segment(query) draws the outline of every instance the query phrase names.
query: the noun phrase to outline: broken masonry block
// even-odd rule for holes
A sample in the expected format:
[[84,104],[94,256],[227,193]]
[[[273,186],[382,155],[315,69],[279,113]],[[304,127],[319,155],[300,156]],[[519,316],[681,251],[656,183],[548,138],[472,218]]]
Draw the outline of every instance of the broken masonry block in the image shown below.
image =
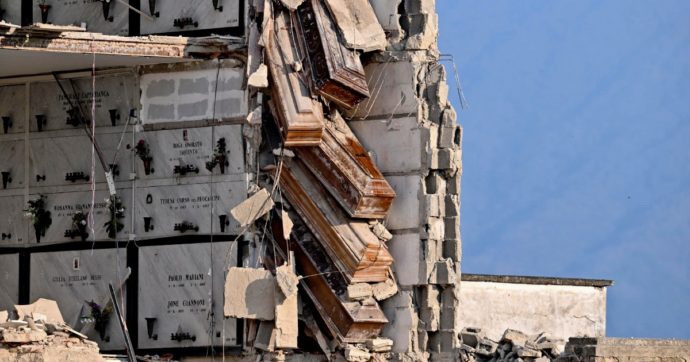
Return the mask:
[[367,340],[366,345],[369,350],[376,353],[387,352],[391,350],[393,345],[393,340],[386,338],[374,338],[376,339]]
[[373,293],[371,285],[366,283],[358,283],[356,284],[352,284],[347,286],[347,298],[352,301],[360,300],[364,300],[371,297]]
[[377,283],[372,286],[373,295],[376,300],[381,301],[385,300],[395,295],[398,291],[397,285],[393,279],[390,278],[385,281]]
[[371,358],[371,354],[367,351],[348,344],[345,348],[344,353],[345,357],[348,362],[369,362]]
[[386,247],[370,229],[367,222],[349,218],[336,201],[330,196],[319,182],[306,168],[299,158],[284,161],[284,167],[281,173],[279,182],[284,194],[306,225],[325,249],[335,265],[343,274],[349,283],[386,281],[388,275],[388,267],[392,264],[393,260]]
[[425,213],[424,218],[437,217],[443,217],[445,214],[445,203],[443,195],[434,194],[430,195],[426,194],[425,197]]
[[305,165],[316,177],[347,212],[350,216],[358,218],[384,218],[387,214],[395,196],[395,192],[389,184],[359,141],[336,111],[332,117],[333,122],[328,122],[324,131],[321,144],[316,147],[295,149],[298,155]]
[[482,329],[474,327],[464,327],[460,333],[461,339],[464,345],[471,347],[476,349],[478,346],[480,341],[485,338],[485,332],[482,331]]
[[[291,14],[286,11],[277,11],[272,31],[264,30],[268,38],[268,44],[266,50],[267,61],[272,81],[272,93],[274,101],[270,103],[276,120],[283,136],[284,146],[311,146],[320,144],[324,126],[323,111],[321,103],[313,98],[308,85],[301,79],[301,75],[294,71],[292,65],[301,58],[297,51],[302,46],[295,43],[298,37],[291,25]],[[268,13],[264,13],[264,18],[271,17],[269,5]]]
[[363,67],[358,53],[345,47],[339,40],[336,27],[322,0],[307,0],[297,10],[301,32],[305,45],[305,49],[309,56],[310,73],[317,91],[326,98],[345,108],[351,108],[370,95],[366,81]]
[[482,338],[478,343],[477,347],[476,348],[476,354],[488,357],[494,355],[496,352],[498,347],[498,343],[491,340],[487,338]]
[[443,255],[442,253],[443,258],[450,259],[455,262],[461,262],[461,246],[462,244],[460,239],[445,239],[443,242]]
[[537,358],[542,356],[542,352],[538,350],[522,346],[514,345],[513,350],[519,357],[524,358]]
[[445,224],[443,218],[435,217],[429,217],[427,220],[427,224],[425,229],[426,231],[426,235],[428,239],[437,240],[443,240],[445,237],[445,229],[444,231]]
[[15,311],[19,320],[23,320],[27,317],[31,317],[35,313],[41,314],[46,316],[46,321],[50,323],[61,324],[65,323],[62,315],[56,301],[43,298],[39,298],[34,303],[26,305],[14,305]]
[[501,339],[501,342],[509,342],[516,346],[525,346],[528,339],[528,336],[524,333],[520,331],[512,329],[506,329]]

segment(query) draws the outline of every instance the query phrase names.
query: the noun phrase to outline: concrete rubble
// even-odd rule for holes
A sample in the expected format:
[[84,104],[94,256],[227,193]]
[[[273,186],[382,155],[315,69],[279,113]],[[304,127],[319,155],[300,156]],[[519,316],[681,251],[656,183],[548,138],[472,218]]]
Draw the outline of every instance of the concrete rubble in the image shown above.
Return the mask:
[[65,324],[54,300],[40,299],[30,305],[16,305],[13,313],[18,319],[6,319],[10,312],[6,311],[0,312],[0,361],[39,361],[43,362],[72,361],[76,362],[99,361],[105,361],[104,357],[100,354],[98,344],[90,340]]
[[512,329],[507,329],[499,341],[494,341],[486,337],[484,332],[480,328],[466,327],[460,333],[461,342],[459,360],[465,362],[486,362],[490,361],[521,362],[537,362],[556,361],[561,355],[566,341],[552,339],[545,333],[530,336],[520,331]]

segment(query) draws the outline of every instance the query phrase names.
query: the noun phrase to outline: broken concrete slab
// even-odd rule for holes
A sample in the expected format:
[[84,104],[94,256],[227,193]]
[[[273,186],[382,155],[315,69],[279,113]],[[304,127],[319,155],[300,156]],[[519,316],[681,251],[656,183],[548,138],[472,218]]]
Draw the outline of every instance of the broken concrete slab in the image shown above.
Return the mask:
[[277,287],[274,276],[267,270],[261,269],[231,267],[226,278],[225,289],[224,316],[229,317],[265,320],[273,320],[275,317],[275,291]]
[[38,298],[34,303],[27,305],[15,305],[14,307],[18,317],[21,321],[27,317],[32,317],[32,313],[39,313],[46,316],[46,320],[51,323],[65,324],[65,322],[56,301],[42,298]]
[[486,338],[484,338],[479,341],[476,349],[476,353],[480,355],[487,356],[491,356],[495,353],[496,353],[498,347],[498,343]]
[[349,48],[359,50],[366,52],[377,50],[384,50],[388,44],[382,27],[377,18],[371,5],[368,0],[352,0],[348,1],[330,0],[325,1],[339,29],[344,44]]
[[477,348],[480,340],[485,339],[485,333],[480,328],[472,327],[466,327],[462,329],[460,334],[462,342],[465,345],[473,348]]
[[233,208],[230,212],[234,219],[239,223],[240,227],[244,227],[251,224],[259,218],[265,215],[274,207],[274,203],[268,190],[262,189]]
[[[276,293],[275,320],[275,344],[276,348],[296,348],[298,347],[297,343],[299,331],[298,322],[298,295],[296,292],[296,284],[294,285],[295,291],[287,296]],[[289,267],[285,266],[284,267],[289,269]]]
[[501,342],[509,342],[516,346],[525,346],[528,340],[528,336],[524,333],[520,331],[512,329],[506,329],[501,339]]

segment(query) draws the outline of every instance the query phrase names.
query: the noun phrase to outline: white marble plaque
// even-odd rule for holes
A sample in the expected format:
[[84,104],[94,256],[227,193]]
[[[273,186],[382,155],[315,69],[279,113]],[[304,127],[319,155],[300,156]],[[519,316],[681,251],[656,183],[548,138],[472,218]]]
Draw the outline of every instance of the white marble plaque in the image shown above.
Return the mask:
[[[153,20],[141,16],[141,34],[150,34],[213,29],[233,27],[239,26],[240,12],[240,0],[219,0],[218,4],[222,6],[222,11],[214,9],[212,0],[189,0],[185,1],[169,0],[157,0],[155,3],[155,9],[150,9],[149,2],[141,1],[141,10],[148,14],[154,14]],[[191,23],[183,27],[179,26],[187,23]],[[189,21],[185,22],[186,17]]]
[[42,22],[41,10],[37,4],[44,3],[51,6],[49,8],[47,22],[52,24],[61,25],[74,25],[81,26],[82,24],[86,26],[87,31],[106,34],[121,35],[127,36],[129,34],[128,17],[129,10],[126,6],[115,0],[109,1],[110,5],[108,12],[108,19],[105,18],[101,0],[34,0],[33,13],[33,23]]
[[[66,231],[75,229],[73,225],[73,217],[79,210],[86,214],[90,211],[92,196],[91,191],[80,191],[76,192],[64,192],[45,194],[47,207],[51,214],[51,224],[40,239],[40,243],[49,243],[81,240],[80,236],[69,237],[65,235]],[[95,192],[93,218],[94,233],[87,227],[88,236],[85,242],[110,240],[104,223],[110,221],[110,210],[105,200],[109,194],[106,189],[100,189]],[[121,222],[124,226],[122,230],[117,233],[117,240],[126,240],[131,229],[131,189],[120,188],[118,194],[122,201],[125,215]],[[31,224],[28,238],[31,243],[37,243],[35,228]],[[39,194],[32,194],[28,196],[32,200],[38,199]]]
[[23,211],[26,207],[24,200],[24,196],[8,196],[4,197],[0,197],[0,245],[5,244],[15,244],[28,242],[27,235],[29,224],[29,218],[25,216]]
[[[228,181],[222,182],[167,186],[137,187],[135,208],[136,214],[135,223],[137,237],[144,239],[184,235],[217,234],[231,235],[239,232],[239,227],[229,214],[229,210],[247,198],[247,186],[246,181]],[[154,227],[147,230],[145,218],[150,218],[150,225]],[[221,215],[225,215],[225,226],[221,225]],[[185,222],[188,228],[184,232],[180,229]]]
[[76,129],[84,126],[76,127],[66,122],[69,117],[70,103],[76,107],[80,101],[86,119],[92,119],[92,101],[95,97],[95,118],[97,127],[112,127],[110,111],[115,110],[120,119],[115,119],[115,123],[118,130],[128,119],[130,109],[137,108],[137,100],[138,94],[134,76],[130,74],[120,74],[118,75],[98,76],[95,80],[95,92],[92,91],[92,77],[73,79],[76,91],[74,91],[69,80],[60,80],[67,95],[67,99],[55,81],[33,83],[30,87],[30,102],[31,108],[30,129],[33,133],[38,131],[37,115],[45,116],[46,121],[42,128],[42,132],[63,129]]
[[[144,163],[138,156],[135,159],[138,176],[143,179],[180,178],[194,176],[221,175],[220,165],[216,166],[212,172],[207,170],[206,162],[211,160],[216,150],[218,142],[221,138],[225,140],[226,148],[226,163],[224,175],[244,173],[244,155],[242,129],[242,125],[226,125],[222,126],[141,132],[135,136],[139,143],[142,139],[149,148],[152,159],[150,171],[147,175]],[[182,168],[188,166],[196,171],[183,171],[187,174],[175,173],[175,167]]]
[[[236,266],[237,244],[229,242],[140,247],[139,251],[138,342],[139,348],[161,348],[215,346],[227,346],[237,345],[236,319],[224,319],[223,314],[225,276],[229,267]],[[147,328],[147,317],[151,326],[151,339]],[[174,339],[181,336],[182,340]]]
[[[30,161],[31,167],[29,185],[34,187],[87,184],[91,181],[92,155],[92,143],[86,134],[77,136],[36,138],[30,140]],[[117,133],[97,134],[96,140],[107,164],[116,159],[118,175],[113,176],[115,181],[123,181],[128,179],[128,175],[131,169],[132,152],[126,149],[126,144],[131,142],[131,134],[125,134],[119,153],[117,149],[122,134]],[[94,152],[95,160],[95,179],[97,183],[106,182],[104,171],[97,155]],[[66,179],[68,173],[81,173],[88,176],[88,180],[81,178],[71,181]]]
[[0,254],[0,311],[6,310],[12,310],[14,304],[18,304],[19,269],[19,261],[18,254]]
[[[34,301],[39,298],[44,298],[56,300],[65,321],[75,329],[84,331],[92,341],[96,341],[102,350],[112,350],[124,348],[124,343],[114,310],[103,328],[103,339],[99,332],[88,319],[92,314],[92,308],[88,302],[95,302],[102,310],[110,300],[108,283],[112,283],[116,290],[126,275],[126,249],[104,249],[35,253],[31,254],[30,293],[30,300]],[[125,292],[123,288],[119,302],[124,309]]]
[[8,172],[8,176],[2,175],[2,179],[0,183],[0,195],[3,194],[3,190],[19,189],[24,188],[25,184],[24,180],[25,158],[25,145],[24,141],[14,140],[16,141],[0,141],[0,172]]
[[[175,72],[143,74],[140,79],[142,112],[141,117],[143,125],[164,124],[219,119],[245,119],[247,112],[247,99],[246,91],[242,89],[244,77],[244,69],[239,67],[235,68],[224,67],[219,72],[216,68]],[[219,81],[216,88],[216,75]],[[210,0],[203,3],[210,5]]]
[[[0,117],[9,117],[9,124],[6,125],[7,120],[3,119],[2,127],[0,130],[0,135],[9,134],[16,134],[23,133],[25,129],[25,115],[26,98],[25,85],[14,85],[12,86],[4,86],[0,87]],[[5,132],[5,126],[7,126],[7,132]]]

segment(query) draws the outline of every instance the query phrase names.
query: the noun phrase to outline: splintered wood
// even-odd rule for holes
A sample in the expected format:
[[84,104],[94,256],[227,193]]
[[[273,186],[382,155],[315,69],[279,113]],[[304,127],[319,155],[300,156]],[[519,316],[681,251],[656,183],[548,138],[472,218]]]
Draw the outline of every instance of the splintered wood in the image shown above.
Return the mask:
[[388,267],[392,264],[393,260],[386,247],[370,229],[367,222],[349,218],[336,201],[330,197],[323,185],[310,173],[299,159],[286,160],[280,179],[280,184],[286,196],[305,223],[324,247],[337,267],[351,283],[362,282],[378,282],[386,280],[388,273]]

